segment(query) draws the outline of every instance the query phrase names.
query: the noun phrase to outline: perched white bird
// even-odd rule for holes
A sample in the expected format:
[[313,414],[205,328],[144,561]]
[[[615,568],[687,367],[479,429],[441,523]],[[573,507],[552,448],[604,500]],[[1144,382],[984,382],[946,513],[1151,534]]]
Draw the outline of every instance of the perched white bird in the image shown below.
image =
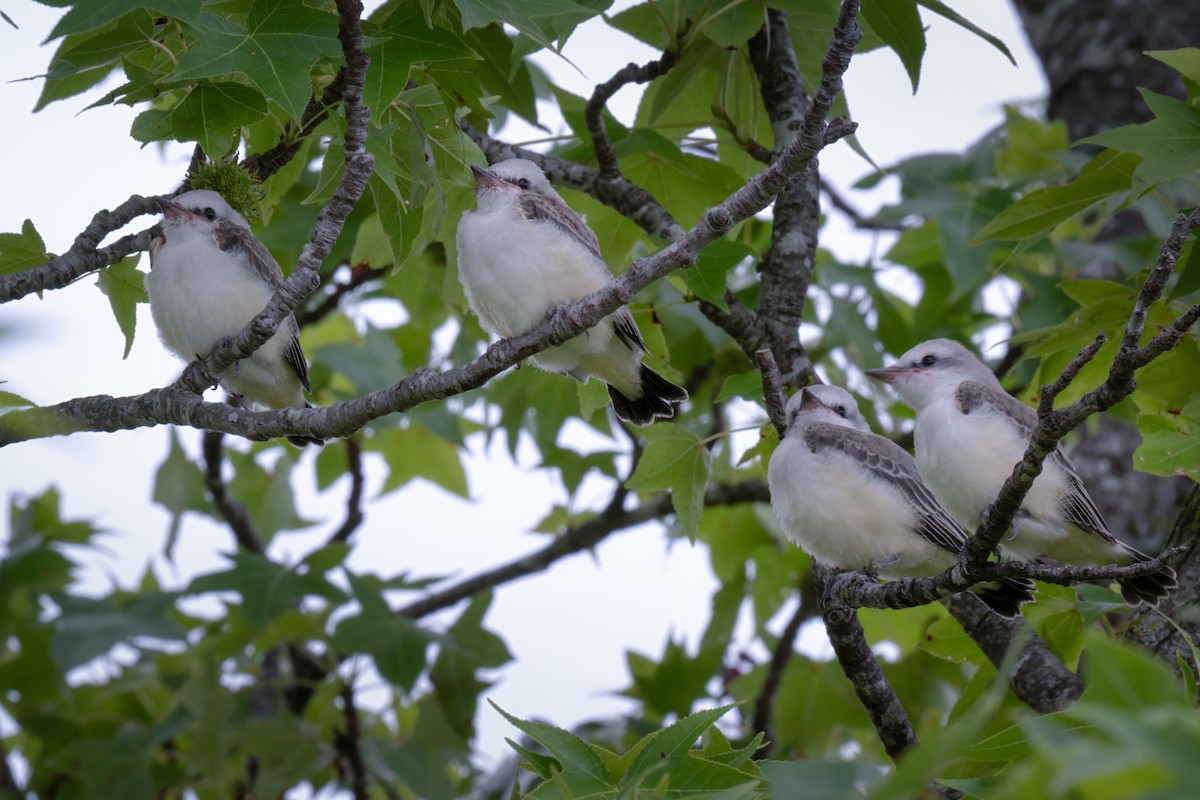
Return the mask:
[[[913,458],[895,443],[871,432],[852,395],[841,387],[808,386],[788,402],[786,434],[771,457],[768,472],[772,506],[786,535],[816,560],[844,569],[865,569],[887,578],[930,576],[954,565],[967,535],[937,501],[918,472]],[[1033,583],[1027,579],[1009,578],[976,586],[970,590],[996,612],[1007,617],[1019,616],[1021,604],[1033,600]]]
[[[904,403],[916,410],[915,451],[917,466],[944,505],[962,525],[973,528],[1023,456],[1038,421],[1037,412],[1006,393],[992,371],[958,342],[936,338],[913,347],[891,367],[870,370],[866,373],[891,385]],[[1025,560],[1037,560],[1045,556],[1071,565],[1126,564],[1150,559],[1147,555],[1113,537],[1075,468],[1060,445],[1045,461],[1041,475],[1035,480],[1013,524],[1013,535],[1001,543],[1006,554]],[[1166,567],[1152,574],[1118,581],[1127,602],[1155,605],[1177,584],[1173,569]]]
[[[247,221],[231,207],[218,192],[197,189],[158,203],[163,212],[162,235],[150,245],[151,272],[144,278],[152,315],[164,345],[187,363],[208,354],[219,339],[236,334],[266,307],[278,286],[283,285],[283,272],[264,245],[255,238]],[[274,336],[251,355],[228,368],[220,381],[234,402],[248,409],[255,402],[275,409],[293,406],[309,407],[302,392],[311,391],[307,363],[299,341],[299,330],[293,315],[287,315]],[[321,439],[305,436],[288,436],[289,441],[298,446],[323,443]]]
[[[612,275],[601,256],[597,238],[584,221],[557,194],[539,167],[531,161],[516,158],[496,163],[490,170],[472,165],[476,184],[477,210],[463,212],[457,233],[459,276],[469,303],[484,328],[499,337],[512,337],[533,329],[556,306],[577,300],[612,283]],[[578,337],[534,355],[533,362],[544,370],[568,374],[583,382],[593,375],[607,384],[614,410],[621,419],[640,425],[675,416],[675,405],[687,399],[688,393],[640,362],[647,349],[630,311],[623,306]]]

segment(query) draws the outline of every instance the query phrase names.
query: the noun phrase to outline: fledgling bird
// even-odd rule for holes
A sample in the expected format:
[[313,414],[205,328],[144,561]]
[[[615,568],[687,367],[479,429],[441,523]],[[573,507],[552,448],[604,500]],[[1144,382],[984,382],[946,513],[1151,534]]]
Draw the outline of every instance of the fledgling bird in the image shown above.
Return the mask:
[[[919,469],[941,501],[963,526],[974,527],[1022,458],[1038,421],[1036,411],[1005,392],[992,371],[957,341],[936,338],[913,347],[889,368],[867,370],[867,374],[892,386],[902,401],[917,411],[914,452]],[[1113,536],[1061,444],[1045,460],[1042,472],[1032,485],[1013,525],[1013,535],[1001,543],[1004,553],[1023,560],[1037,560],[1045,556],[1064,563],[1084,565],[1125,564],[1149,560],[1148,556]],[[1156,573],[1117,581],[1128,603],[1156,606],[1177,584],[1174,570],[1166,566]]]
[[[158,199],[163,215],[162,234],[150,247],[151,272],[144,278],[152,315],[165,347],[187,362],[208,354],[219,339],[237,334],[264,309],[284,279],[282,270],[264,245],[255,238],[247,221],[214,190],[194,190],[179,195],[172,200]],[[310,407],[302,392],[311,391],[307,363],[299,341],[299,328],[291,314],[282,321],[275,335],[251,355],[229,367],[220,380],[233,402],[248,409],[256,402],[275,409],[293,406]],[[322,439],[306,436],[288,436],[288,440],[297,447],[324,443]]]
[[[612,283],[612,275],[602,258],[595,233],[556,193],[540,168],[529,160],[512,158],[485,169],[473,164],[478,208],[463,212],[457,236],[460,279],[469,303],[485,329],[500,337],[514,337],[533,329],[557,305],[575,301]],[[640,425],[675,416],[675,406],[688,398],[687,391],[662,377],[640,361],[647,349],[628,307],[621,307],[579,336],[534,355],[533,362],[543,370],[568,374],[585,383],[591,375],[605,382],[618,418]]]
[[[938,502],[918,472],[912,456],[890,440],[872,433],[851,394],[840,387],[820,385],[805,388],[788,402],[786,434],[771,457],[768,470],[772,506],[787,537],[816,560],[844,569],[866,569],[888,578],[931,576],[955,564],[967,535]],[[1018,617],[1021,605],[1033,599],[1034,583],[1024,578],[1005,578],[993,583],[977,585],[970,590],[997,613],[1006,617]]]

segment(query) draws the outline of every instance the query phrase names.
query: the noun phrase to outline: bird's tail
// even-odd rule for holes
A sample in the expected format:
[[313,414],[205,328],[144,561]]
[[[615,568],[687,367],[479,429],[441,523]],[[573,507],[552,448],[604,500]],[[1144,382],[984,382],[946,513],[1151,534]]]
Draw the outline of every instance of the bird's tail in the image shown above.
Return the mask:
[[988,607],[1001,616],[1008,618],[1014,618],[1020,616],[1022,604],[1033,601],[1034,597],[1035,585],[1032,580],[1025,578],[1003,578],[993,583],[979,584],[971,589]]
[[[1167,565],[1158,570],[1142,576],[1123,578],[1117,581],[1124,599],[1132,606],[1143,604],[1152,607],[1157,607],[1160,601],[1166,598],[1178,584],[1175,570]],[[1150,557],[1129,546],[1128,550],[1134,555],[1135,562],[1148,561]]]
[[[302,435],[286,436],[289,443],[298,448],[302,448],[308,445],[324,446],[325,440],[317,437]],[[305,408],[313,408],[312,404],[306,401]]]
[[670,382],[644,364],[641,364],[640,369],[641,398],[631,400],[611,385],[608,386],[609,395],[615,412],[619,418],[640,426],[646,425],[658,418],[670,419],[675,415],[675,405],[688,399],[688,394],[685,389]]

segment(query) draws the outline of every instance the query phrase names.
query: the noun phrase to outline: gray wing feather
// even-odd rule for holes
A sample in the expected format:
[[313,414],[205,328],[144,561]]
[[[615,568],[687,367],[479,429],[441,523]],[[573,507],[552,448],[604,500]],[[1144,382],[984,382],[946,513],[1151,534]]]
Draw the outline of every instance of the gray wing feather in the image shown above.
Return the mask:
[[[233,223],[219,219],[213,227],[213,239],[222,251],[241,254],[243,263],[275,290],[284,284],[282,269],[264,245],[249,231]],[[289,314],[281,324],[291,334],[282,350],[284,360],[291,368],[306,391],[311,391],[307,362],[300,343],[298,326],[293,315]]]
[[595,234],[579,216],[557,196],[553,197],[534,191],[524,191],[519,194],[520,208],[527,219],[547,222],[557,227],[602,261],[599,245]]
[[[1001,390],[966,380],[956,389],[955,398],[963,414],[982,413],[999,414],[1011,422],[1026,440],[1032,438],[1038,420],[1036,411]],[[1053,464],[1067,476],[1071,489],[1063,499],[1061,506],[1069,522],[1083,530],[1097,535],[1108,542],[1115,544],[1116,540],[1109,530],[1093,499],[1089,495],[1076,469],[1060,443],[1046,459],[1047,463]]]
[[944,509],[920,476],[911,456],[896,444],[884,438],[868,432],[822,423],[808,425],[803,436],[805,444],[814,454],[829,449],[838,450],[853,459],[872,474],[901,491],[918,514],[919,525],[918,532],[932,543],[948,551],[957,553],[966,539],[966,534]]
[[622,306],[610,316],[614,326],[614,331],[619,340],[625,344],[629,349],[634,351],[647,352],[647,348],[632,315],[628,307]]

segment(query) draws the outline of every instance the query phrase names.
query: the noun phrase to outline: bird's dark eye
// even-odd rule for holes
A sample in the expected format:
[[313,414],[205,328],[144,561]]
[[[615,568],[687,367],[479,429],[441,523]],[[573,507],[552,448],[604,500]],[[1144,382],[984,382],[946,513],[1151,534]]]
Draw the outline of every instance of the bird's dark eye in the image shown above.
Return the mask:
[[203,216],[210,221],[215,221],[217,215],[214,209],[210,207],[203,208]]
[[920,365],[926,367],[930,367],[937,363],[938,359],[935,355],[929,354],[920,360]]
[[525,178],[521,178],[516,181],[517,186],[522,189],[529,189],[531,184],[529,180]]
[[839,416],[843,418],[847,418],[847,411],[846,406],[842,405],[838,405],[833,409]]

